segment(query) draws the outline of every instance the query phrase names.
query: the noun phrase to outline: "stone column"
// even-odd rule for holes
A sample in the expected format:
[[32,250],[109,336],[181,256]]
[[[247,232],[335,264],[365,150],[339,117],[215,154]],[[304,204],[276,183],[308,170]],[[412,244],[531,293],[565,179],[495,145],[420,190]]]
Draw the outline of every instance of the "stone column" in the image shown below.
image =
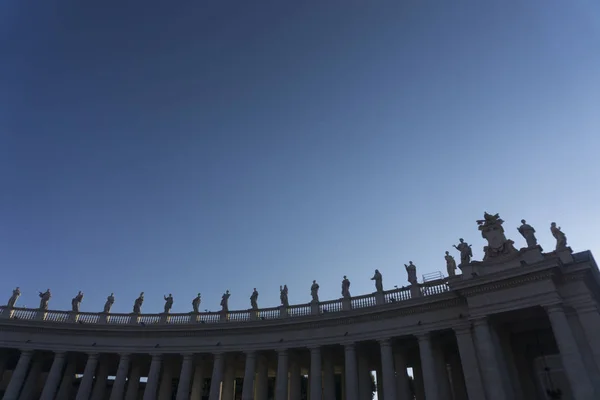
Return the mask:
[[297,359],[292,358],[289,369],[289,400],[301,400],[301,369]]
[[357,355],[358,357],[358,369],[359,391],[359,399],[370,399],[372,395],[372,387],[371,374],[369,366],[369,361],[364,351],[359,350]]
[[408,400],[411,394],[410,389],[408,378],[407,369],[408,366],[404,352],[404,348],[394,353],[394,360],[396,375],[397,395],[400,400]]
[[397,384],[395,374],[394,363],[391,343],[388,338],[380,341],[381,360],[381,364],[383,379],[383,384],[385,396],[387,399],[391,399],[393,400],[397,398],[397,392],[396,394]]
[[46,379],[42,393],[39,400],[53,400],[55,395],[57,391],[62,378],[63,367],[64,367],[66,356],[66,352],[55,352],[54,359],[51,368]]
[[77,366],[75,358],[70,358],[64,371],[58,392],[55,399],[70,399],[72,390],[72,384],[75,377],[76,367]]
[[178,388],[177,389],[176,400],[188,400],[190,392],[190,384],[191,382],[194,363],[194,358],[193,354],[183,354],[183,360],[179,378]]
[[598,370],[600,371],[600,335],[598,334],[600,331],[600,313],[596,304],[593,300],[589,299],[589,300],[577,303],[574,307],[583,330],[593,355]]
[[100,365],[96,374],[94,387],[92,393],[91,400],[103,400],[105,396],[106,386],[108,375],[108,367],[107,360],[103,360]]
[[162,363],[162,356],[159,354],[153,354],[149,372],[143,396],[143,400],[155,400],[157,396],[157,392],[160,379],[160,375]]
[[140,383],[141,373],[141,367],[139,363],[134,362],[129,376],[127,387],[126,395],[125,400],[137,400],[139,396],[138,395]]
[[500,365],[497,359],[495,345],[490,332],[490,327],[486,318],[479,318],[474,321],[475,340],[477,352],[479,356],[479,365],[481,369],[486,392],[488,396],[488,400],[509,400],[504,387],[500,369]]
[[440,399],[451,399],[452,395],[450,382],[447,365],[445,357],[444,350],[441,343],[437,342],[433,346],[434,359],[436,371],[436,376],[438,384],[438,389]]
[[234,360],[230,358],[226,363],[225,371],[222,388],[221,400],[233,400],[234,393],[235,375],[235,367]]
[[357,362],[355,347],[354,343],[344,344],[345,356],[345,374],[346,400],[358,400],[358,385]]
[[275,400],[287,400],[288,396],[288,354],[287,349],[278,349],[278,360],[276,381]]
[[425,389],[425,398],[428,400],[446,400],[444,399],[440,399],[438,391],[438,384],[436,376],[436,371],[435,362],[433,354],[433,349],[430,333],[424,333],[417,336],[419,344],[419,348],[421,363],[421,368]]
[[190,399],[193,400],[199,399],[201,398],[205,381],[205,376],[206,368],[204,360],[200,360],[195,366]]
[[335,399],[335,372],[333,358],[333,354],[330,352],[325,353],[323,368],[323,380],[324,378],[323,398],[326,400]]
[[554,335],[560,354],[564,370],[570,384],[575,399],[595,399],[594,390],[585,367],[575,339],[572,332],[561,304],[556,304],[545,307],[549,317]]
[[120,355],[120,358],[116,375],[112,387],[112,389],[109,400],[121,400],[124,395],[124,391],[127,378],[129,372],[130,358],[130,354],[126,353]]
[[423,371],[421,362],[420,355],[414,360],[413,369],[414,382],[415,398],[417,400],[425,400],[425,386],[423,376]]
[[172,396],[172,383],[174,372],[171,364],[167,364],[165,363],[162,367],[162,371],[158,393],[158,400],[170,400]]
[[212,375],[211,380],[209,396],[209,400],[220,400],[221,388],[221,383],[223,379],[224,361],[224,355],[221,353],[215,353],[214,356],[214,362]]
[[385,399],[385,391],[383,385],[383,379],[381,366],[377,366],[376,371],[375,369],[376,383],[376,388],[377,396],[382,398]]
[[20,395],[19,400],[33,400],[34,398],[38,398],[39,394],[38,390],[39,388],[39,380],[41,372],[42,366],[42,359],[38,357],[33,363],[26,380],[23,388]]
[[320,347],[314,347],[310,349],[311,360],[310,369],[310,376],[311,380],[310,391],[310,396],[311,400],[321,400],[322,396],[322,368],[321,351]]
[[485,399],[485,392],[481,375],[480,374],[480,369],[474,344],[471,329],[471,323],[453,328],[456,336],[465,383],[469,399]]
[[77,390],[76,400],[89,400],[91,395],[91,391],[98,362],[98,353],[89,353],[88,357],[82,380],[81,380],[78,391]]
[[245,368],[242,389],[242,400],[254,400],[254,382],[256,366],[256,353],[253,351],[247,351],[246,354]]
[[33,354],[33,352],[29,350],[23,350],[20,355],[19,360],[11,377],[11,379],[5,392],[4,397],[6,399],[17,399],[20,392],[26,377]]
[[268,364],[267,360],[265,356],[259,356],[258,359],[257,372],[256,381],[255,396],[255,400],[267,400],[268,392]]

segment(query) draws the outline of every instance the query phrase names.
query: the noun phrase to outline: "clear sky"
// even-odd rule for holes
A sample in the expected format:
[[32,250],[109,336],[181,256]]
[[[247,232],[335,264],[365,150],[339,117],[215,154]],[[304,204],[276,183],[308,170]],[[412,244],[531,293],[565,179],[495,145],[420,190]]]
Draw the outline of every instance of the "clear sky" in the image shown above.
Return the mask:
[[340,298],[342,275],[349,275],[352,295],[375,291],[371,277],[376,267],[383,273],[385,289],[407,284],[403,264],[413,260],[420,274],[445,270],[444,253],[462,237],[473,246],[475,259],[481,259],[484,242],[475,223],[486,211],[502,215],[508,236],[521,248],[525,242],[516,229],[522,217],[534,226],[544,250],[554,249],[549,224],[557,221],[575,251],[591,249],[600,257],[600,194],[600,4],[597,0],[417,1],[187,1],[101,2],[4,0],[0,6],[0,298],[4,304],[16,285],[22,288],[21,306],[38,306],[37,292],[52,288],[51,309],[67,309],[79,289],[85,292],[82,311],[100,311],[108,294],[115,292],[114,312],[131,312],[134,299],[145,291],[144,312],[161,312],[164,294],[174,293],[174,312],[188,312],[196,292],[203,293],[202,309],[218,310],[222,292],[231,290],[230,309],[246,309],[254,286],[260,291],[259,306],[279,305],[279,285],[288,284],[290,303],[308,303],[313,278],[321,284],[321,299]]

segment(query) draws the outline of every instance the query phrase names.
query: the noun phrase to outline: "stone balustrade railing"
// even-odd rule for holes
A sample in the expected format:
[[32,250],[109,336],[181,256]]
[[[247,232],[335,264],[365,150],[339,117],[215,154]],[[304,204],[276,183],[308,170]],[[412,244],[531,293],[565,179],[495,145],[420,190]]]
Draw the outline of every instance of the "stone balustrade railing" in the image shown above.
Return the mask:
[[30,321],[43,321],[53,323],[101,324],[120,325],[138,325],[142,326],[166,324],[170,325],[207,324],[269,320],[314,316],[329,313],[338,313],[357,309],[361,309],[410,300],[418,297],[437,295],[449,291],[448,278],[438,280],[396,289],[353,297],[332,300],[316,303],[308,303],[259,309],[204,312],[143,314],[98,313],[33,309],[16,307],[0,306],[0,318],[7,319]]

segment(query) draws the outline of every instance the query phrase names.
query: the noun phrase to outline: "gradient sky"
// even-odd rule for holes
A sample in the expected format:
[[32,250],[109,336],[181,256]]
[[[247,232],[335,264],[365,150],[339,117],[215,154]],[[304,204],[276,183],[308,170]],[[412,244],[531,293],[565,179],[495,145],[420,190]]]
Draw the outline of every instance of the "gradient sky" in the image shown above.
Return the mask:
[[100,311],[108,294],[115,292],[114,312],[130,312],[135,298],[145,290],[144,312],[161,312],[164,294],[174,293],[174,312],[188,312],[196,292],[203,293],[202,309],[218,310],[223,291],[231,289],[230,309],[246,309],[254,286],[260,291],[259,306],[278,306],[280,284],[288,284],[290,303],[308,303],[313,278],[321,284],[321,299],[340,298],[342,275],[350,277],[352,295],[375,291],[370,279],[376,267],[383,273],[385,289],[407,284],[403,264],[413,259],[420,274],[445,270],[444,253],[462,237],[473,246],[475,259],[481,259],[484,244],[475,222],[486,211],[502,215],[508,236],[521,248],[525,242],[516,229],[522,217],[532,224],[545,251],[553,250],[550,222],[557,221],[575,251],[590,249],[599,256],[600,202],[600,4],[597,0],[444,1],[185,1],[103,2],[5,0],[0,6],[0,302],[5,303],[15,285],[22,288],[21,306],[37,307],[37,292],[52,288],[51,309],[67,309],[79,289],[85,292],[82,311]]

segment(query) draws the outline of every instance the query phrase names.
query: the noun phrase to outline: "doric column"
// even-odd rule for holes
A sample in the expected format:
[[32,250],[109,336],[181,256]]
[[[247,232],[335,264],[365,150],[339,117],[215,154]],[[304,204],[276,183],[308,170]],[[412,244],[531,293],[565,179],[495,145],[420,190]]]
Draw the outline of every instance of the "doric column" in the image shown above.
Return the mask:
[[560,354],[564,370],[570,384],[575,399],[595,399],[594,390],[585,367],[576,341],[570,327],[563,309],[561,305],[558,304],[545,307],[549,317],[554,335]]
[[436,377],[436,370],[432,344],[431,337],[429,333],[418,334],[419,349],[421,362],[421,368],[425,389],[425,398],[428,400],[445,400],[439,398],[438,389],[438,383]]
[[224,361],[224,355],[221,353],[215,353],[214,356],[214,362],[209,395],[209,400],[220,400],[221,388],[221,383],[223,379]]
[[358,385],[357,362],[355,347],[354,343],[349,343],[344,345],[345,355],[345,376],[346,398],[348,400],[358,400]]
[[91,395],[92,385],[93,385],[94,377],[98,362],[98,353],[89,353],[88,356],[84,373],[77,392],[76,400],[89,400]]
[[201,398],[204,385],[206,368],[204,359],[202,359],[195,365],[191,393],[190,398],[193,400],[199,399]]
[[33,352],[29,350],[25,350],[21,352],[21,353],[16,367],[12,374],[11,379],[7,388],[4,395],[4,398],[9,399],[15,399],[17,398],[25,380],[29,367],[32,358]]
[[600,313],[596,304],[593,300],[589,299],[589,300],[577,303],[574,307],[583,330],[593,355],[598,370],[600,371],[600,335],[597,333],[600,332]]
[[162,371],[160,380],[160,384],[158,390],[158,400],[168,399],[172,399],[172,383],[174,372],[171,364],[165,363],[162,367]]
[[257,373],[256,380],[255,396],[255,400],[267,400],[268,392],[268,363],[266,357],[262,355],[258,357]]
[[124,391],[127,378],[129,372],[130,358],[130,354],[125,353],[120,355],[120,358],[117,371],[110,396],[110,400],[121,400],[124,396]]
[[324,385],[323,396],[325,400],[331,399],[335,399],[335,373],[333,355],[331,352],[326,352],[325,355],[323,365],[323,373]]
[[103,400],[105,396],[106,386],[108,375],[108,370],[109,366],[106,360],[101,360],[98,370],[96,374],[94,387],[92,393],[91,400]]
[[149,372],[148,375],[143,397],[143,400],[155,400],[157,396],[157,392],[160,379],[160,375],[162,363],[162,356],[159,354],[153,354]]
[[276,381],[275,400],[287,400],[288,396],[288,354],[287,349],[278,349],[278,360]]
[[389,399],[397,399],[396,388],[397,382],[396,382],[392,347],[389,339],[385,339],[380,341],[381,360],[381,364],[383,379],[383,385],[384,389],[385,397]]
[[178,388],[177,389],[176,400],[188,400],[190,392],[190,384],[191,382],[194,363],[194,354],[183,354],[183,360],[179,378]]
[[137,400],[139,396],[138,395],[140,383],[141,373],[141,367],[139,363],[134,362],[129,376],[127,387],[126,395],[125,400]]
[[19,400],[33,400],[38,398],[39,394],[38,389],[39,389],[38,384],[43,362],[41,358],[36,358],[31,367],[26,380],[23,388],[19,397]]
[[234,393],[235,375],[235,367],[234,360],[229,357],[229,360],[226,360],[225,372],[223,382],[222,389],[221,400],[233,400]]
[[290,362],[289,373],[289,400],[300,400],[301,396],[301,370],[300,365],[298,361],[294,356]]
[[396,388],[397,395],[400,400],[408,400],[410,395],[410,388],[408,379],[407,368],[408,367],[406,358],[404,353],[404,349],[400,349],[394,353],[394,360],[396,375]]
[[63,374],[59,389],[55,399],[70,399],[71,397],[72,388],[76,370],[76,360],[74,357],[70,357],[67,363],[67,365]]
[[414,360],[413,369],[415,397],[415,400],[425,400],[425,386],[423,376],[423,371],[421,362],[420,355]]
[[322,368],[321,351],[320,347],[311,347],[310,350],[311,359],[310,370],[311,385],[310,386],[310,400],[321,400],[322,396]]
[[54,359],[50,370],[46,379],[42,393],[39,400],[53,400],[55,395],[57,391],[62,378],[63,367],[64,367],[66,356],[66,352],[56,352],[54,355]]
[[490,327],[486,318],[479,318],[474,321],[474,326],[476,347],[480,362],[479,365],[481,369],[486,390],[488,396],[488,400],[509,400],[504,389],[503,381],[500,372],[500,366],[496,356],[496,352],[495,345],[490,332]]
[[364,351],[357,351],[358,363],[358,370],[359,392],[359,399],[370,399],[372,396],[372,381],[369,363],[369,360],[367,356]]
[[254,382],[256,366],[256,354],[254,351],[246,352],[245,368],[242,389],[242,400],[254,400]]
[[443,399],[452,398],[452,395],[450,381],[448,374],[448,370],[445,357],[444,351],[441,343],[437,341],[433,346],[434,361],[436,370],[436,377],[438,385],[439,398]]

